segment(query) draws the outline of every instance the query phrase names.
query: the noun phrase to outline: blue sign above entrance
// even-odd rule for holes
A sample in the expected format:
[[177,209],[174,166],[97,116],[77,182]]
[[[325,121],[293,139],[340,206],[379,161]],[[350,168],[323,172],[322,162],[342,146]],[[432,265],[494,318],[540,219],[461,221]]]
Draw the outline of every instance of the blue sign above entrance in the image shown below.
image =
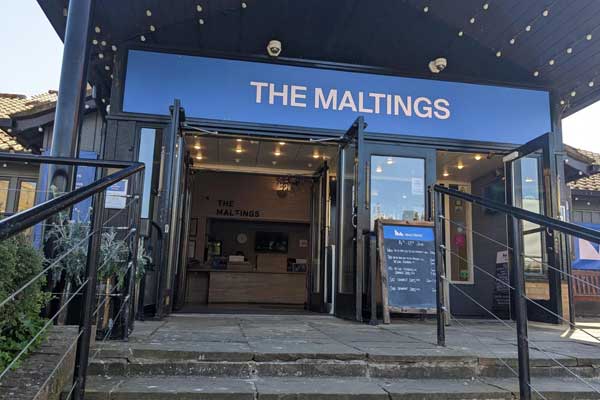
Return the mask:
[[242,122],[346,130],[358,115],[363,115],[368,125],[367,132],[511,143],[523,143],[551,130],[549,92],[513,88],[350,72],[294,66],[132,50],[128,55],[123,106],[124,112],[165,115],[176,97],[180,99],[189,117]]

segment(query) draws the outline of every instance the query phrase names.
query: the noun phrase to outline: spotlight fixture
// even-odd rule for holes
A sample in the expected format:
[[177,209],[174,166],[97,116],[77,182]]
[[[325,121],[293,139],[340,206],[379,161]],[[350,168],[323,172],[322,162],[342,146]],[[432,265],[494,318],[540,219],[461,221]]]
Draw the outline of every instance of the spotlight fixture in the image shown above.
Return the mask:
[[376,172],[378,173],[382,173],[383,171],[382,167],[379,165],[376,167]]
[[314,159],[318,159],[320,156],[318,152],[319,151],[315,151],[312,156]]
[[446,171],[444,171],[443,174],[444,177],[448,177],[449,175],[450,174]]
[[388,157],[386,162],[388,165],[392,165],[394,162],[392,157]]
[[284,142],[279,142],[279,145],[283,146],[287,143]]
[[279,148],[276,148],[274,152],[274,155],[277,156],[281,156],[282,153],[281,152]]
[[196,157],[197,160],[202,160],[203,158],[204,157],[200,154],[199,153]]
[[460,162],[457,166],[457,169],[461,170],[464,169],[464,165],[461,163]]
[[243,152],[243,147],[242,149],[241,145],[239,145],[235,148],[235,152],[238,153],[238,154]]
[[482,156],[480,154],[476,154],[474,157],[476,161],[477,160],[478,161],[482,159]]
[[197,143],[194,145],[194,149],[199,150],[201,149],[201,145],[198,143]]

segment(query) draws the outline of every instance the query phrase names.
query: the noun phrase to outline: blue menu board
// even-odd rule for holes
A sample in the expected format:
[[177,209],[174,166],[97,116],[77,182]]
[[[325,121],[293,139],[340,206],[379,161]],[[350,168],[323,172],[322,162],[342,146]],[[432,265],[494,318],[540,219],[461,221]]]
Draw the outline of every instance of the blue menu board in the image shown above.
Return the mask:
[[389,312],[393,312],[423,314],[434,313],[436,309],[436,263],[434,227],[432,223],[426,222],[410,222],[386,220],[377,220],[378,234],[379,262],[382,281],[382,293],[384,313],[384,322],[389,322]]

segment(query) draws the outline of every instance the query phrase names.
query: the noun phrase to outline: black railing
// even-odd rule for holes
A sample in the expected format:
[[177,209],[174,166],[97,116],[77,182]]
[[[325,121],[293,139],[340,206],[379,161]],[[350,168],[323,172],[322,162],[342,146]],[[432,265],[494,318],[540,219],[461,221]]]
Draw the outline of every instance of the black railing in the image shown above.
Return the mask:
[[[446,287],[452,286],[457,292],[482,309],[487,317],[493,318],[509,328],[515,329],[492,311],[483,306],[477,299],[450,281],[447,275],[446,264],[447,254],[457,257],[462,261],[469,262],[444,244],[444,226],[455,223],[444,214],[444,196],[461,200],[505,215],[507,219],[507,227],[510,234],[510,246],[473,230],[472,232],[509,250],[513,280],[511,284],[500,279],[471,261],[474,268],[508,288],[513,294],[514,317],[516,324],[518,358],[517,371],[500,357],[500,361],[519,378],[520,398],[526,400],[531,399],[532,389],[541,399],[546,398],[531,385],[529,353],[530,346],[548,356],[571,375],[599,394],[599,390],[532,341],[528,336],[528,314],[527,307],[528,303],[540,308],[551,316],[594,339],[596,343],[600,343],[599,338],[592,333],[575,325],[573,314],[568,320],[554,310],[530,297],[526,294],[524,263],[526,256],[521,245],[523,232],[522,220],[539,226],[541,232],[549,232],[553,238],[556,232],[600,244],[600,232],[595,230],[559,220],[509,205],[488,200],[481,197],[435,184],[430,190],[434,201],[434,217],[436,232],[437,320],[438,336],[438,345],[446,346],[446,326],[451,319],[463,326],[461,322],[452,316],[445,304],[445,300],[449,294],[444,292]],[[577,278],[562,268],[544,263],[548,269],[571,280]]]
[[[66,312],[74,299],[80,299],[79,332],[57,363],[49,377],[39,388],[34,398],[38,398],[69,354],[76,346],[74,375],[72,385],[66,389],[67,398],[83,399],[88,363],[90,359],[90,346],[93,324],[99,319],[100,311],[110,296],[120,296],[118,312],[112,314],[111,320],[121,320],[120,324],[111,323],[103,336],[103,341],[111,337],[117,324],[122,331],[121,337],[126,338],[132,325],[132,318],[130,314],[135,312],[133,305],[139,234],[137,229],[139,225],[144,164],[135,162],[97,160],[54,157],[24,154],[0,153],[0,162],[39,164],[51,164],[75,167],[96,167],[96,179],[92,183],[66,193],[58,194],[54,193],[54,197],[33,207],[0,220],[0,241],[10,238],[35,226],[56,226],[45,222],[55,220],[60,213],[67,213],[77,204],[89,198],[93,201],[91,220],[84,230],[85,235],[48,265],[5,298],[0,299],[0,308],[12,302],[19,301],[21,295],[36,282],[45,279],[62,259],[77,248],[81,251],[87,247],[85,271],[81,278],[82,282],[55,311],[51,312],[47,320],[36,334],[31,337],[24,347],[0,373],[0,385],[3,378],[10,373],[50,327],[55,324],[61,314]],[[123,229],[128,231],[122,239],[125,259],[118,262],[126,262],[127,267],[120,271],[124,277],[124,284],[120,295],[114,290],[105,295],[104,301],[98,303],[96,291],[98,275],[113,258],[114,254],[103,255],[103,262],[100,266],[101,251],[104,229],[114,229],[109,225],[125,212],[128,214]],[[131,180],[133,184],[129,188],[129,194],[125,195],[124,206],[108,218],[104,209],[105,203],[105,189],[125,179]],[[116,172],[100,177],[106,168],[120,169]]]

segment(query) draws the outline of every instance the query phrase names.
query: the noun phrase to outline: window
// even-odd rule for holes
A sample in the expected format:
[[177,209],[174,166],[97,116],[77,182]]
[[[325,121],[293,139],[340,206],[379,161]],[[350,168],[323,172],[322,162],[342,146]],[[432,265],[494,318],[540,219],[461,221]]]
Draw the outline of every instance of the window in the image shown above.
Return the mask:
[[0,179],[0,214],[3,214],[7,212],[8,200],[9,188],[10,184],[10,180],[6,179]]
[[394,157],[384,156],[371,156],[370,196],[371,224],[372,231],[376,219],[391,219],[415,221],[424,221],[426,200],[425,191],[425,160],[417,158]]
[[[450,277],[450,281],[454,283],[474,284],[473,267],[472,226],[472,207],[471,203],[449,196],[445,196],[445,210],[444,215],[446,216],[445,233],[445,245],[448,250],[446,254],[447,275]],[[470,193],[470,185],[466,184],[444,184],[450,188],[463,192]]]
[[31,208],[35,205],[35,200],[37,184],[35,181],[30,181],[20,180],[18,190],[17,213],[18,212]]
[[[515,170],[521,173],[514,177],[515,185],[514,189],[515,193],[515,199],[520,202],[519,206],[524,209],[532,212],[539,213],[543,213],[543,208],[542,185],[540,169],[540,159],[536,156],[529,156],[515,161]],[[525,273],[530,274],[541,274],[544,272],[543,265],[543,231],[540,226],[527,221],[522,221],[523,243],[523,256]]]
[[139,162],[143,162],[145,166],[143,182],[143,188],[141,212],[141,218],[149,218],[150,212],[151,191],[152,185],[152,178],[154,159],[154,155],[156,135],[157,130],[152,128],[142,128],[140,134],[140,142],[138,160]]

